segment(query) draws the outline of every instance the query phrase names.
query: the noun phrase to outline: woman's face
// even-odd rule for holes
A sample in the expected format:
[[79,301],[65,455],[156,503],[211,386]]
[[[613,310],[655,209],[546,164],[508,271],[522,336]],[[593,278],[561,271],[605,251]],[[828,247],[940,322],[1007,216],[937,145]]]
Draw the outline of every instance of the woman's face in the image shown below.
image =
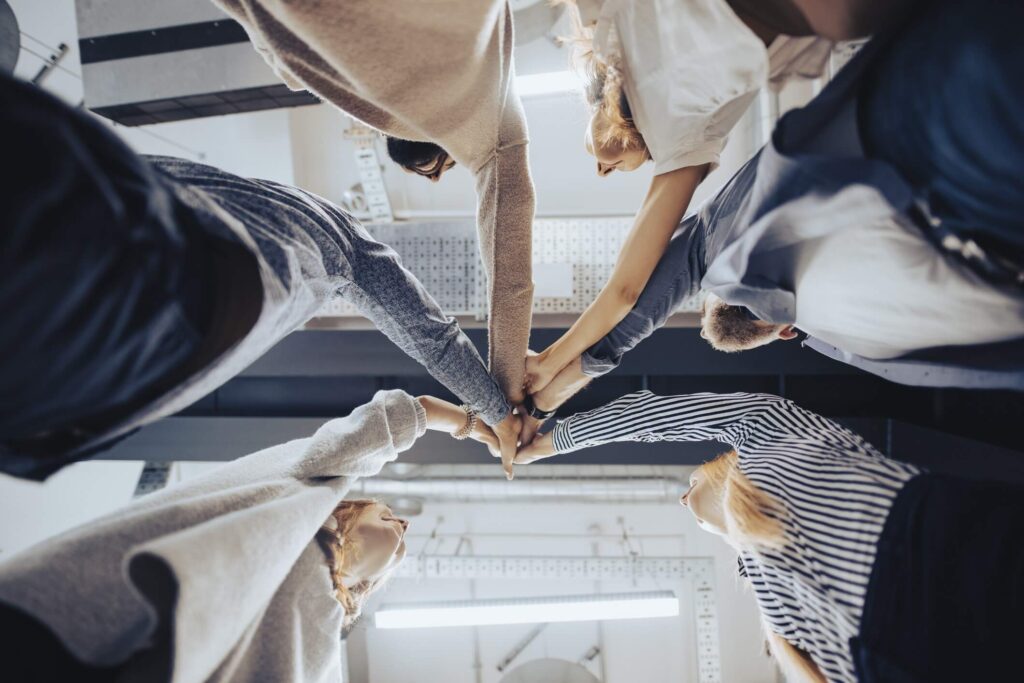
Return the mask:
[[404,537],[408,526],[408,522],[395,516],[389,507],[379,503],[375,503],[362,509],[350,528],[351,541],[355,544],[354,552],[346,554],[344,571],[345,575],[355,580],[373,580],[379,577],[401,562],[406,552]]
[[699,468],[690,475],[690,487],[680,499],[680,503],[688,508],[701,528],[714,534],[722,536],[726,535],[722,496],[706,479],[702,470]]
[[593,115],[585,135],[585,145],[587,152],[597,159],[597,174],[604,177],[613,171],[630,172],[640,167],[648,159],[645,151],[641,149],[624,150],[621,144],[616,141],[602,143],[596,142],[606,139],[605,133],[613,124],[603,111],[599,109]]

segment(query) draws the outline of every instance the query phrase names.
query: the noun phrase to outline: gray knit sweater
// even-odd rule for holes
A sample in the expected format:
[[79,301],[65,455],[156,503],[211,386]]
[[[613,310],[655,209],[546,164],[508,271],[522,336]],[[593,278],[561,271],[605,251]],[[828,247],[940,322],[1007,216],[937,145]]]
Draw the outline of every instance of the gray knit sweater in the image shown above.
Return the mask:
[[342,609],[335,599],[326,558],[314,536],[357,477],[373,476],[424,433],[427,419],[418,401],[401,391],[383,391],[347,417],[326,422],[314,435],[248,455],[205,475],[145,497],[112,514],[37,545],[0,564],[0,601],[19,607],[49,627],[74,655],[86,663],[110,665],[129,661],[124,680],[189,682],[212,681],[339,681]]

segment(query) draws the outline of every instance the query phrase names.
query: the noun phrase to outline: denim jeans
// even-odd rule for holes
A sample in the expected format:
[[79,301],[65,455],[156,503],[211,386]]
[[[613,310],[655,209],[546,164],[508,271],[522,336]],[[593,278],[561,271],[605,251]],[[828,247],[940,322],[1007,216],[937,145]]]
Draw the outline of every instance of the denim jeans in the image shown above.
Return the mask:
[[205,266],[207,233],[180,206],[162,177],[99,121],[62,103],[37,87],[0,75],[0,143],[11,162],[0,200],[0,254],[4,273],[0,293],[4,322],[0,327],[0,352],[5,360],[0,375],[0,439],[23,439],[84,422],[148,393],[195,352],[203,335],[211,273]]
[[944,0],[919,4],[919,10],[892,39],[864,76],[860,107],[860,127],[868,155],[888,161],[928,200],[933,213],[957,232],[996,239],[1002,244],[1024,251],[1024,44],[1019,31],[1024,24],[1024,3],[1011,0]]

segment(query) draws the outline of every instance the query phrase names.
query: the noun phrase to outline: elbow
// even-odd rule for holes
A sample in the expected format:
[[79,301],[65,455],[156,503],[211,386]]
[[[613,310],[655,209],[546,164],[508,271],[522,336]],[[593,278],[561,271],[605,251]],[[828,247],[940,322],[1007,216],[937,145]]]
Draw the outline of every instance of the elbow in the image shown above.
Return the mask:
[[631,284],[616,285],[612,291],[616,307],[627,312],[633,309],[637,303],[644,289]]

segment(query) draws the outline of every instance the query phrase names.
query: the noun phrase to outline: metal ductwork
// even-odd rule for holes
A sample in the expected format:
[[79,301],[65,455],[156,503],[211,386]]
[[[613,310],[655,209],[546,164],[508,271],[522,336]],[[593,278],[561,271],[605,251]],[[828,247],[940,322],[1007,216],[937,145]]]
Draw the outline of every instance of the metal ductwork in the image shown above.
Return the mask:
[[131,126],[318,103],[310,93],[290,91],[249,44],[245,31],[207,0],[76,0],[77,15],[86,107],[125,126]]
[[[306,92],[293,92],[284,85],[251,46],[243,28],[206,0],[76,0],[76,5],[86,107],[127,127],[242,112],[315,104],[320,100]],[[553,7],[545,0],[518,0],[513,2],[517,44],[527,43],[547,34],[561,15],[561,8]]]
[[669,476],[602,476],[593,474],[563,477],[546,477],[518,474],[512,486],[502,477],[495,477],[493,470],[486,477],[468,476],[416,476],[408,478],[392,478],[381,476],[358,481],[350,492],[349,497],[379,498],[390,501],[400,501],[404,510],[415,509],[415,501],[442,503],[534,503],[557,502],[616,504],[675,503],[685,487],[682,477]]

